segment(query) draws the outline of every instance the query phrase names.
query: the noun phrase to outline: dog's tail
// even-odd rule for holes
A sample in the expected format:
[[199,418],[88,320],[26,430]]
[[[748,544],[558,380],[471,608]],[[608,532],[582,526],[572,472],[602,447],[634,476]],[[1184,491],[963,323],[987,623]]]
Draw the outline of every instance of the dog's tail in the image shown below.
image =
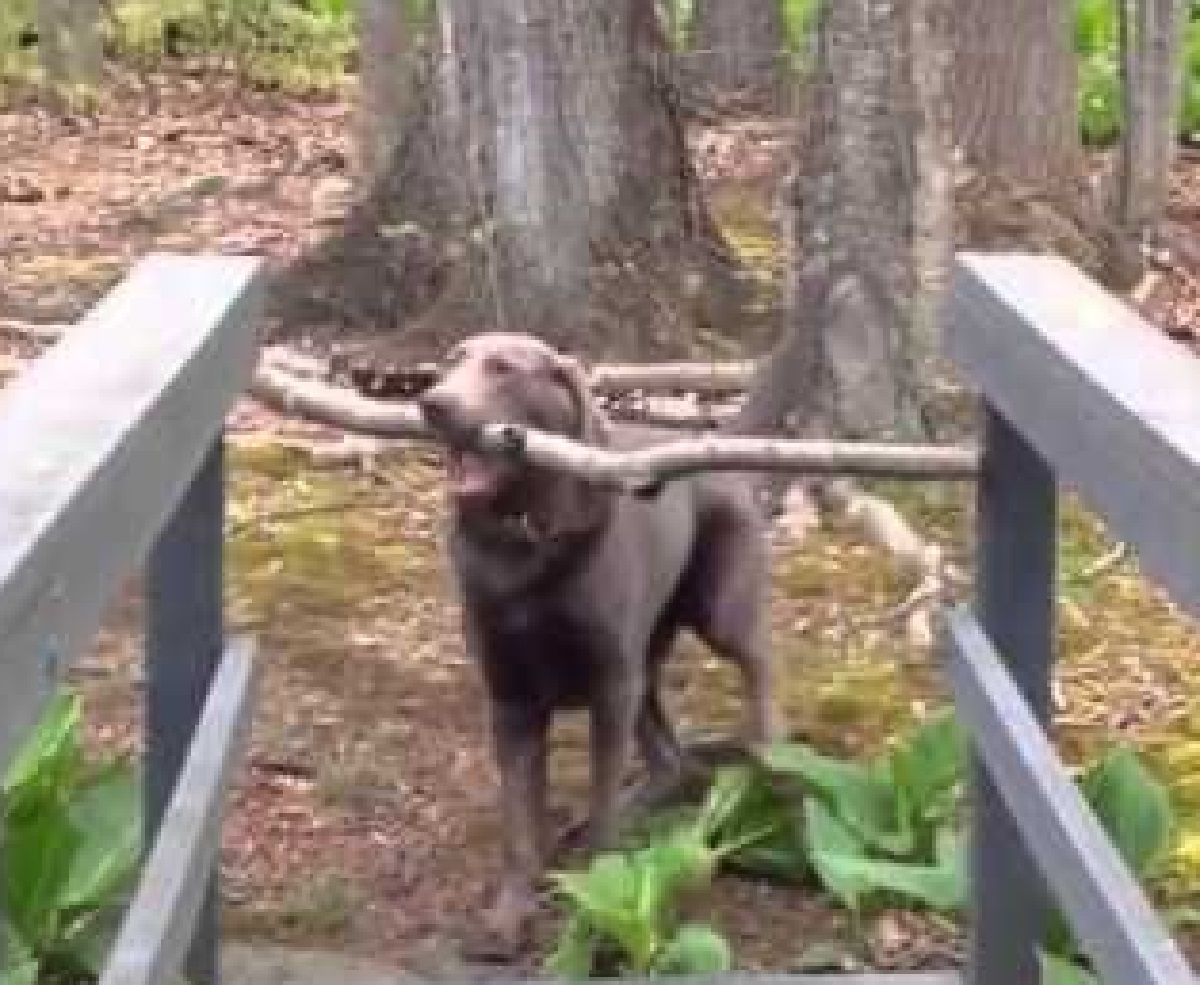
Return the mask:
[[[820,354],[814,337],[805,332],[787,331],[774,350],[759,359],[742,404],[736,414],[718,427],[718,433],[733,436],[769,437],[791,435],[795,430],[793,419],[811,420],[818,409],[812,405],[819,391]],[[778,515],[788,490],[799,478],[787,473],[767,473],[757,472],[748,477],[755,487],[756,497],[770,518]]]

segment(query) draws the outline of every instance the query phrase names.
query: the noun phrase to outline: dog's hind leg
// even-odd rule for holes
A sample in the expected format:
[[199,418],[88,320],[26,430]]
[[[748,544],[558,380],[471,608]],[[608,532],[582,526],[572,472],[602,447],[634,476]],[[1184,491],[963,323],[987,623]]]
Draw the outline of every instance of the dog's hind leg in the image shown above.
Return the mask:
[[645,684],[636,727],[639,750],[651,777],[678,773],[683,765],[683,753],[671,723],[661,702],[661,674],[677,632],[674,620],[664,619],[655,629],[647,646],[645,662]]
[[738,667],[743,679],[746,697],[746,738],[753,743],[769,742],[780,735],[775,704],[768,636],[765,619],[769,582],[769,574],[765,543],[735,518],[714,531],[703,544],[702,553],[691,588],[690,624],[696,633],[720,658],[728,660]]

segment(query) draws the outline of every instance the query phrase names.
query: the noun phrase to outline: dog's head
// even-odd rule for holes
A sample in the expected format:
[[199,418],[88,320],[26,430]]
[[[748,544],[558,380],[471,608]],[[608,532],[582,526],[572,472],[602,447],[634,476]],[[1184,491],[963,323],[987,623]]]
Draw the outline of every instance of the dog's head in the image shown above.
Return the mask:
[[605,444],[608,432],[607,422],[592,400],[585,370],[578,361],[532,336],[507,333],[484,333],[467,339],[451,348],[438,380],[419,397],[419,406],[426,421],[448,449],[447,467],[450,492],[458,507],[474,512],[521,513],[529,516],[547,534],[582,524],[594,493],[566,475],[550,475],[469,450],[478,428],[490,423],[515,425],[570,437],[589,444]]

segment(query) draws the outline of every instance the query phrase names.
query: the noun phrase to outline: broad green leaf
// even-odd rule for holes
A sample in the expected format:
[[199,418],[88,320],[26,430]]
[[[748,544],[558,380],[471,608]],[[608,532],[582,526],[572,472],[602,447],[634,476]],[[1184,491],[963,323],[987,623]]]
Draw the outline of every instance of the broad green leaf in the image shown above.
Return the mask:
[[588,868],[581,872],[559,873],[552,877],[560,892],[597,932],[613,941],[626,955],[636,969],[644,970],[655,950],[659,928],[648,913],[656,898],[662,899],[660,888],[651,884],[656,875],[646,863],[637,864],[633,855],[614,853],[602,853],[594,858]]
[[70,823],[65,809],[49,811],[40,816],[10,819],[5,838],[4,895],[6,912],[23,939],[38,953],[51,945],[59,932],[62,915],[57,904],[67,880],[72,859],[78,843],[78,834]]
[[758,773],[749,765],[738,765],[719,768],[708,790],[696,823],[703,836],[711,842],[719,843],[731,831],[736,832],[744,827],[743,823],[746,813],[755,813],[760,801],[764,798],[763,784]]
[[1113,0],[1075,0],[1075,51],[1081,55],[1092,55],[1105,52],[1115,47],[1118,39],[1116,12]]
[[947,712],[930,718],[891,749],[889,760],[894,781],[903,792],[910,808],[917,812],[917,819],[941,821],[953,806],[953,796],[965,775],[967,756],[966,738],[955,716]]
[[546,961],[546,969],[556,976],[574,980],[587,978],[593,973],[594,945],[593,932],[587,921],[578,914],[574,914],[566,920],[555,946]]
[[39,965],[37,961],[32,960],[27,962],[17,963],[7,963],[0,968],[0,985],[38,985],[39,975]]
[[890,771],[885,768],[840,760],[823,755],[801,743],[776,743],[760,752],[762,765],[778,777],[799,785],[802,791],[815,793],[851,829],[864,840],[888,854],[902,856],[912,851],[912,832],[899,827],[897,804]]
[[706,884],[711,880],[715,872],[717,857],[704,842],[699,831],[693,827],[670,832],[634,853],[633,862],[635,868],[645,867],[648,877],[642,883],[658,892],[650,911],[656,913],[660,911],[667,898],[679,892]]
[[42,793],[67,785],[80,760],[78,731],[81,715],[81,702],[79,696],[63,688],[56,693],[44,710],[35,727],[19,748],[4,777],[3,790],[6,809],[9,814],[19,813]]
[[0,985],[37,985],[40,968],[40,962],[15,928],[6,921],[0,920]]
[[840,867],[828,865],[829,859],[856,857],[866,860],[866,845],[829,808],[824,801],[816,797],[810,797],[805,800],[804,809],[810,861],[823,886],[850,910],[858,910],[862,894],[870,888],[862,880],[845,874]]
[[1101,985],[1100,979],[1090,972],[1076,964],[1057,955],[1041,950],[1038,955],[1041,972],[1041,985]]
[[102,909],[92,910],[78,917],[64,929],[54,949],[55,955],[69,966],[71,970],[99,978],[104,968],[119,929],[120,910],[114,908],[110,911]]
[[1080,789],[1128,865],[1138,876],[1145,876],[1167,851],[1173,834],[1174,819],[1168,794],[1164,786],[1148,773],[1131,747],[1122,744],[1109,751],[1083,775],[1079,782]]
[[89,786],[79,791],[69,808],[70,820],[79,836],[67,879],[56,905],[64,909],[90,908],[101,905],[126,886],[136,871],[140,856],[141,834],[141,797],[136,774],[123,764],[114,764],[94,777]]
[[966,865],[961,843],[948,833],[939,838],[938,856],[934,864],[907,863],[869,857],[863,844],[817,800],[811,798],[806,807],[812,864],[824,886],[852,910],[860,909],[865,899],[879,893],[895,894],[929,907],[945,911],[957,910],[965,905],[967,893]]
[[789,880],[802,879],[808,870],[802,823],[795,806],[770,784],[762,770],[748,764],[719,769],[696,822],[718,858],[728,858],[742,869]]
[[742,870],[760,875],[791,882],[799,882],[807,879],[812,870],[809,863],[804,821],[801,810],[789,808],[780,825],[761,839],[739,849],[729,857]]
[[685,924],[661,950],[654,960],[654,970],[662,973],[684,975],[710,975],[727,973],[731,970],[733,963],[732,951],[726,939],[709,926],[697,924]]
[[829,854],[814,855],[813,861],[824,882],[841,896],[858,900],[879,893],[894,894],[933,909],[950,912],[962,909],[966,902],[965,882],[961,868],[873,859],[856,856]]

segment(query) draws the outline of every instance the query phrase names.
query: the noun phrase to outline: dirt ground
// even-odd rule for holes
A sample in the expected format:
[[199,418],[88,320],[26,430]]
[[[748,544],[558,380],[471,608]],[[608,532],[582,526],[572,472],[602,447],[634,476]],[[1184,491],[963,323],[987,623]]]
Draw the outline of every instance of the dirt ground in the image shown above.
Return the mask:
[[[454,974],[454,935],[473,917],[495,872],[494,776],[485,753],[480,683],[464,659],[439,541],[442,514],[436,463],[423,447],[365,467],[323,467],[278,439],[336,440],[321,429],[280,419],[247,401],[232,413],[229,622],[259,635],[266,674],[251,750],[230,807],[223,857],[226,926],[232,937],[334,947],[429,974]],[[64,118],[29,105],[0,115],[0,364],[32,354],[14,322],[61,323],[77,318],[136,258],[152,250],[263,252],[281,266],[336,229],[350,193],[350,102],[247,91],[226,79],[163,79],[153,98],[127,99],[90,118]],[[1062,528],[1062,653],[1057,682],[1059,738],[1073,758],[1120,734],[1135,738],[1172,784],[1184,825],[1168,888],[1175,902],[1187,902],[1200,854],[1200,636],[1114,547],[1093,518],[1069,503]],[[780,530],[774,550],[773,640],[790,727],[831,749],[869,749],[944,695],[929,654],[908,646],[894,614],[907,589],[890,560],[835,522],[806,537]],[[815,944],[850,954],[854,946],[841,918],[812,891],[723,879],[700,907],[732,938],[740,966],[754,970],[799,968]],[[85,694],[93,738],[109,748],[136,748],[140,694],[139,605],[136,583],[115,604],[98,645],[74,674]],[[779,164],[770,128],[743,127],[705,133],[697,149],[738,248],[769,268],[773,253],[761,180]],[[929,917],[885,912],[867,926],[865,957],[883,968],[944,967],[958,961],[959,932]],[[674,664],[670,699],[685,728],[720,728],[739,711],[736,681],[689,646]],[[946,544],[969,566],[971,518],[969,491],[929,487],[889,490],[924,535]],[[1190,334],[1199,292],[1184,262],[1166,271],[1145,307],[1173,336]],[[558,731],[552,768],[561,807],[579,806],[583,787],[582,722],[568,719]],[[1178,168],[1172,213],[1179,228],[1190,230],[1200,205],[1200,163],[1184,157]],[[552,935],[555,917],[548,906],[539,933]]]

